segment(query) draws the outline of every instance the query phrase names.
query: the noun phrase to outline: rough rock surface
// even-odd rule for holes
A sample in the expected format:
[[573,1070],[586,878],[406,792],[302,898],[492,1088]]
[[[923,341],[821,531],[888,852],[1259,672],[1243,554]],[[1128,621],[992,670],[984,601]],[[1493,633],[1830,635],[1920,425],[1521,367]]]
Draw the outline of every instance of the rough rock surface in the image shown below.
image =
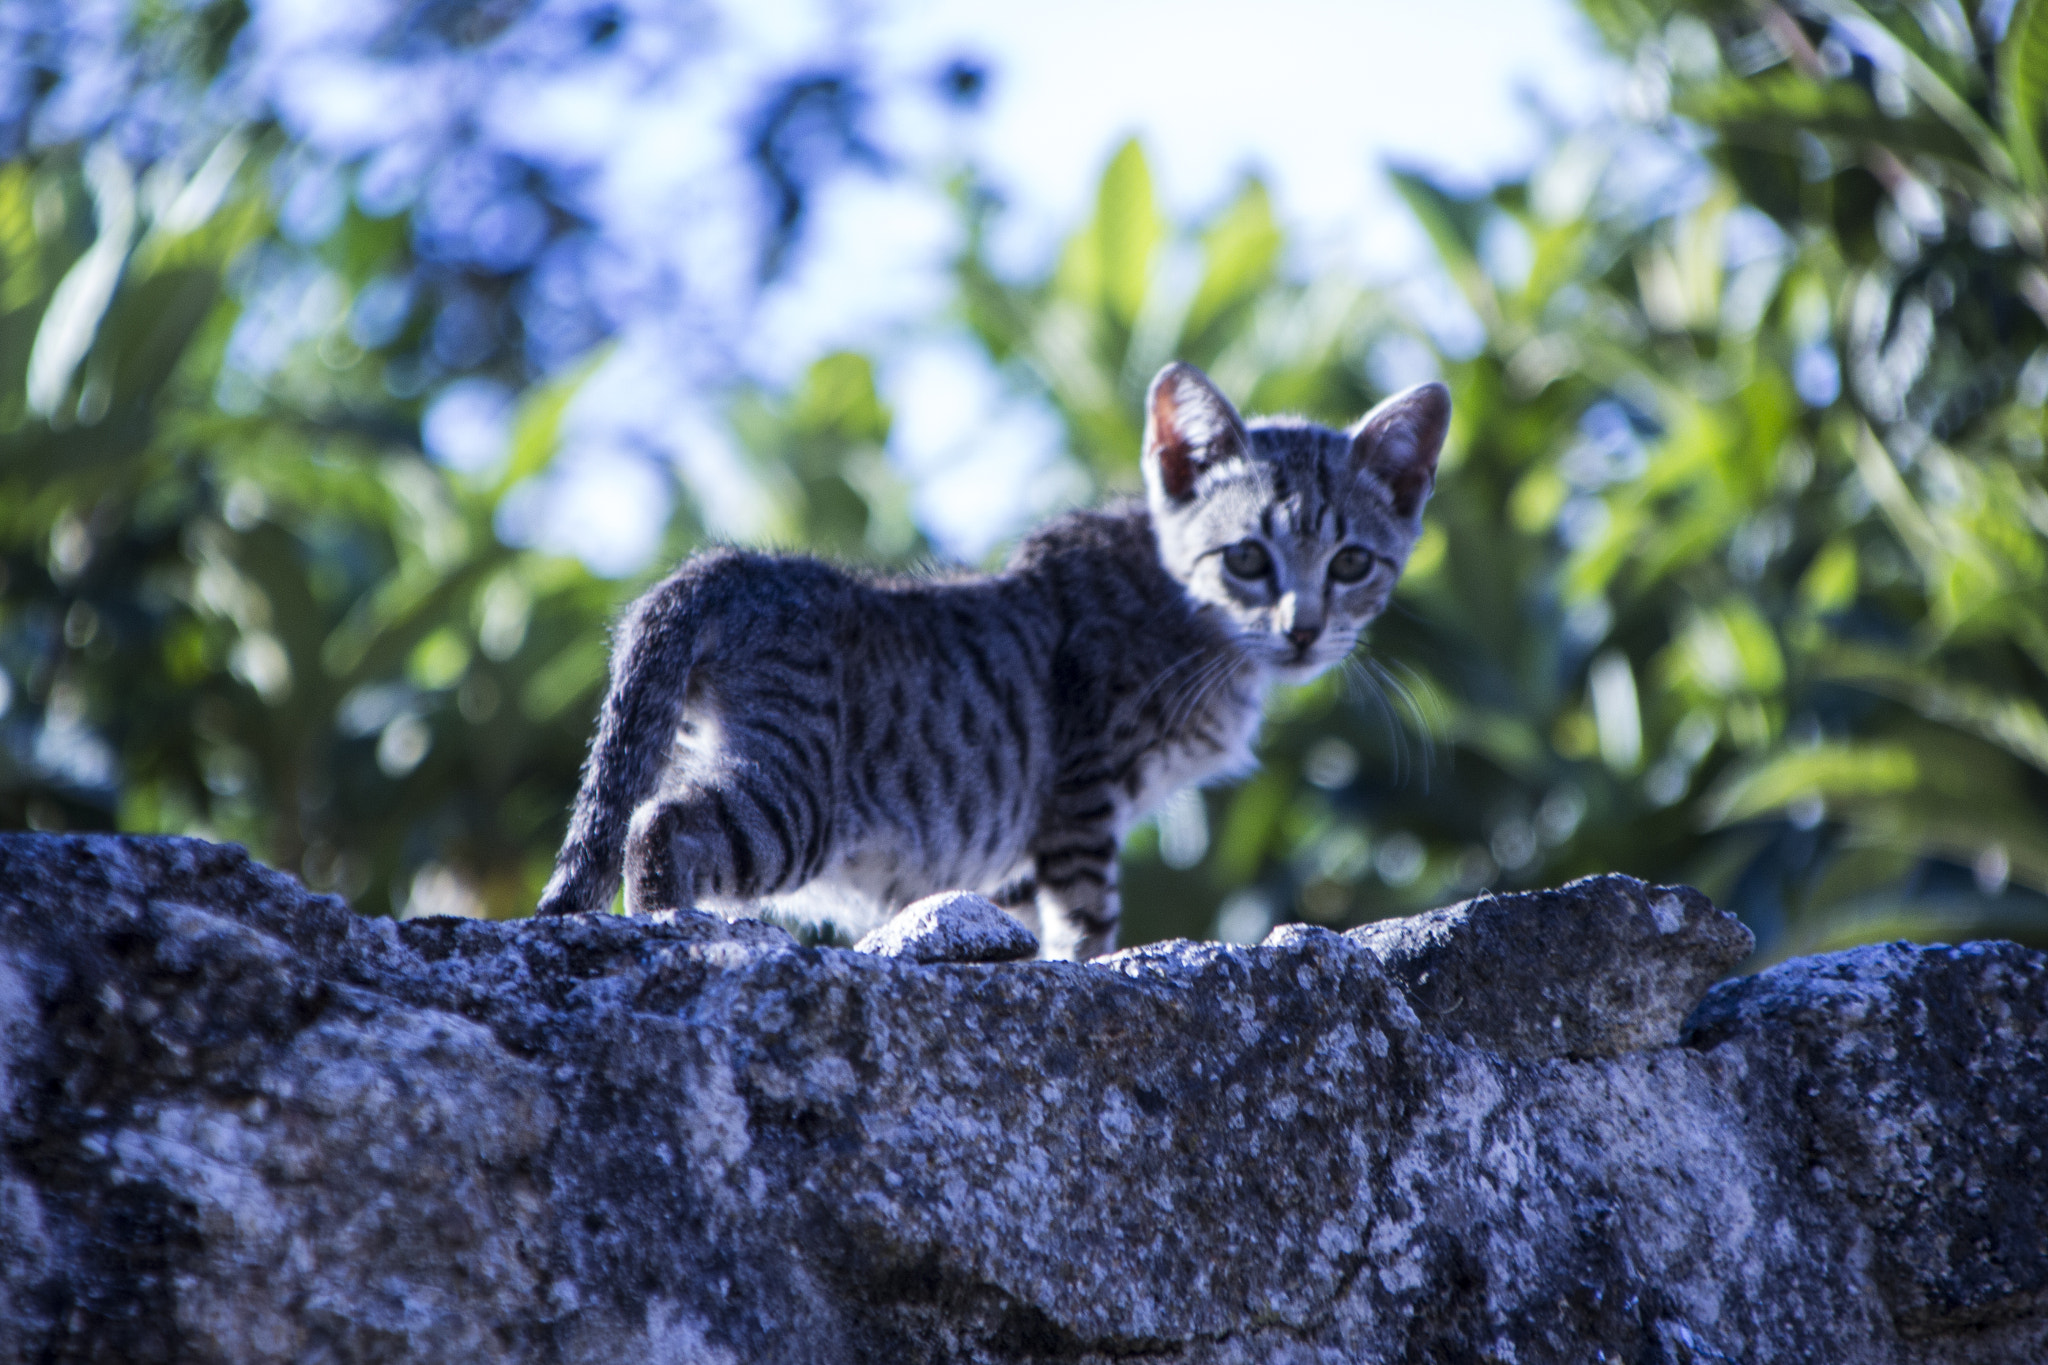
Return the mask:
[[1425,1027],[1462,1044],[1517,1058],[1616,1056],[1678,1041],[1682,1024],[1709,987],[1754,951],[1750,931],[1691,887],[1650,886],[1632,877],[1611,874],[1586,878],[1553,890],[1484,896],[1423,915],[1364,926],[1348,934],[1372,950],[1401,985]]
[[[1629,917],[1591,909],[1478,984],[1503,1033],[1444,1027],[1441,1000],[1422,1011],[1367,941],[1291,925],[1257,948],[1165,943],[1093,963],[936,964],[797,944],[775,929],[693,915],[496,923],[367,921],[226,849],[185,840],[0,837],[0,1360],[657,1361],[1643,1362],[2003,1362],[2048,1360],[2048,959],[2008,944],[1875,948],[1790,964],[1714,988],[1676,1042],[1668,1036],[1680,973],[1604,1007],[1655,1017],[1530,1046],[1528,1023],[1558,1012],[1549,970],[1589,988],[1639,947]],[[1433,975],[1513,926],[1474,912],[1433,937]],[[1692,951],[1701,984],[1727,948],[1707,932]]]
[[969,891],[952,891],[914,901],[854,945],[858,951],[906,959],[921,963],[975,963],[1015,961],[1036,955],[1039,941],[1028,929],[986,897]]

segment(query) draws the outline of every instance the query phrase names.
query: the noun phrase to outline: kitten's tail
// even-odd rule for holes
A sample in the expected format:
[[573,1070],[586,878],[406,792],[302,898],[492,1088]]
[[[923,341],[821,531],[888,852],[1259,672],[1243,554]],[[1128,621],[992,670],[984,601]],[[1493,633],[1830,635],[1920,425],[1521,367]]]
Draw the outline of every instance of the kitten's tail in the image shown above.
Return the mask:
[[701,625],[729,574],[704,572],[708,566],[699,561],[681,569],[638,599],[619,623],[613,644],[609,681],[564,843],[535,913],[543,916],[606,911],[619,884],[626,840],[634,811],[656,793],[672,747],[691,669],[696,661]]

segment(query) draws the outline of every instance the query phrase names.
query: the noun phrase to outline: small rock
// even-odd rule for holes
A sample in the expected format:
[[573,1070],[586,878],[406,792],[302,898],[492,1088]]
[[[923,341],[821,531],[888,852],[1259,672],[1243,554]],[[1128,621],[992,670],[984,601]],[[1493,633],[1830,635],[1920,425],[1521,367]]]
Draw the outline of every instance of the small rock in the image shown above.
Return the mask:
[[1513,1058],[1600,1057],[1675,1043],[1686,1019],[1711,986],[1754,949],[1748,930],[1691,887],[1650,886],[1632,877],[1610,874],[1582,879],[1553,890],[1484,896],[1415,917],[1366,925],[1348,935],[1371,949],[1405,989],[1426,1031]]
[[1038,952],[1038,940],[1028,929],[986,897],[964,890],[932,895],[912,903],[855,944],[858,951],[928,963],[952,962],[961,963],[1003,962],[1032,957]]

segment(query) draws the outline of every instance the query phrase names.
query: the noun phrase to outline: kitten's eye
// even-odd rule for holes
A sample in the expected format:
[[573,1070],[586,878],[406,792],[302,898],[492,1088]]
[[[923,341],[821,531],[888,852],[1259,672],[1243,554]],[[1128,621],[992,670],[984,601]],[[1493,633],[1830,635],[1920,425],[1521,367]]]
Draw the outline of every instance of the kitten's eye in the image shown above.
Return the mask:
[[1223,563],[1226,570],[1235,577],[1246,580],[1255,580],[1263,577],[1270,572],[1272,565],[1271,557],[1265,547],[1256,541],[1246,540],[1228,547],[1223,551]]
[[1347,546],[1337,552],[1330,563],[1329,574],[1334,581],[1345,583],[1354,583],[1363,579],[1372,571],[1375,555],[1357,546]]

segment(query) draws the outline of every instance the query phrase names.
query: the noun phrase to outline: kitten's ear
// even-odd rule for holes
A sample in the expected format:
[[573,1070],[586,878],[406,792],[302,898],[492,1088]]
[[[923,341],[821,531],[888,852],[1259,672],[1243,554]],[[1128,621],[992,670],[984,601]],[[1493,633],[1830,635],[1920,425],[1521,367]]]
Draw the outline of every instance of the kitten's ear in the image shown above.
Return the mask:
[[1447,432],[1451,409],[1450,392],[1443,383],[1432,381],[1409,388],[1379,403],[1352,428],[1352,461],[1359,473],[1371,472],[1388,489],[1397,514],[1405,518],[1417,515],[1433,488],[1437,460]]
[[1175,361],[1162,369],[1151,384],[1146,401],[1146,423],[1142,460],[1144,476],[1153,495],[1179,503],[1191,496],[1199,474],[1210,467],[1248,456],[1250,439],[1239,414],[1203,373],[1191,365]]

